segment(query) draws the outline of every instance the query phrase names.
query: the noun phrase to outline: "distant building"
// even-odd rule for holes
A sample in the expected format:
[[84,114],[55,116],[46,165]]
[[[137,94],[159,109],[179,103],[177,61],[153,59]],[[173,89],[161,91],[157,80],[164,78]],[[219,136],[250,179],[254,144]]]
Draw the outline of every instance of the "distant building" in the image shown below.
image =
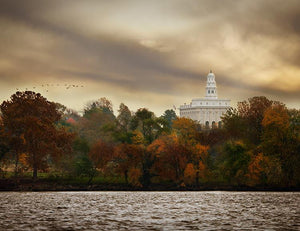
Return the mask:
[[215,78],[215,74],[211,72],[207,75],[206,94],[205,98],[200,98],[192,99],[192,102],[189,104],[185,104],[180,106],[180,117],[184,117],[192,119],[197,121],[201,124],[205,126],[206,128],[219,127],[221,126],[221,117],[230,107],[230,100],[226,99],[218,99],[217,92],[217,88]]

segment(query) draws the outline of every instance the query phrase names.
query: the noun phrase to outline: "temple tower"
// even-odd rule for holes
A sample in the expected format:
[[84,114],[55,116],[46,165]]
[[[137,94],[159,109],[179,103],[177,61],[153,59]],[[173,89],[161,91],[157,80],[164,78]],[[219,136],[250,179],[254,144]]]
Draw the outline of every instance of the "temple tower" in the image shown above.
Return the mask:
[[215,78],[214,72],[213,74],[211,69],[210,72],[207,76],[206,91],[206,98],[218,99],[217,98],[217,88]]
[[185,104],[180,106],[180,116],[192,119],[197,121],[201,124],[206,128],[213,128],[222,126],[221,118],[224,113],[230,108],[230,99],[218,99],[217,88],[215,77],[214,73],[210,70],[207,76],[207,80],[205,90],[205,98],[196,98],[192,100],[190,104]]

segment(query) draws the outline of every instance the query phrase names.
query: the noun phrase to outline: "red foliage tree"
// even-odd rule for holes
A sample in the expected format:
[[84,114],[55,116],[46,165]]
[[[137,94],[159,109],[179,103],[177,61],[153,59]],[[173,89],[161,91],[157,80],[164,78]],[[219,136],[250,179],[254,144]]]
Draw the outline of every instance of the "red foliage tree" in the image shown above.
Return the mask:
[[[139,172],[140,173],[141,172],[136,170],[142,168],[142,164],[144,149],[142,145],[123,143],[125,144],[120,144],[115,148],[114,159],[117,164],[117,171],[122,174],[124,175],[126,183],[128,183],[128,177],[132,176],[129,174],[131,170],[131,169],[135,169],[135,173]],[[132,175],[137,176],[137,173]],[[134,181],[136,182],[136,178]]]
[[190,158],[190,153],[186,146],[180,143],[176,135],[173,134],[168,136],[164,136],[156,140],[150,145],[148,147],[148,151],[152,153],[156,159],[156,160],[152,168],[152,171],[159,175],[162,179],[166,180],[170,180],[179,183],[183,180],[184,175],[184,171],[188,162]]
[[[30,91],[23,92],[17,92],[11,96],[10,100],[4,101],[0,106],[2,114],[3,124],[7,138],[11,141],[11,148],[15,149],[16,153],[20,154],[22,152],[26,153],[26,161],[33,170],[33,178],[37,178],[37,174],[38,170],[43,170],[47,164],[47,157],[52,156],[55,160],[62,154],[68,151],[71,151],[71,143],[73,135],[66,132],[62,129],[58,129],[55,124],[61,118],[61,114],[57,111],[55,103],[49,101],[40,94]],[[12,145],[13,143],[17,143],[17,146]]]
[[89,156],[93,163],[96,168],[103,170],[105,169],[107,163],[113,159],[114,148],[112,144],[104,142],[103,140],[98,140],[98,142],[94,144],[89,153]]

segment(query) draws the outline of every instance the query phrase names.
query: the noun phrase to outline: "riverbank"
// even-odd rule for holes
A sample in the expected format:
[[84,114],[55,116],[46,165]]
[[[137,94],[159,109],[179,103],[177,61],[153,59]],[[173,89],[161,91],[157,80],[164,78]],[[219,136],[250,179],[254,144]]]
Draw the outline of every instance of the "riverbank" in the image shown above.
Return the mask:
[[35,181],[27,179],[0,179],[0,191],[22,191],[27,192],[34,191],[300,191],[300,187],[285,187],[263,186],[257,186],[253,187],[242,185],[235,186],[229,185],[222,185],[204,184],[197,186],[180,186],[172,184],[152,184],[147,187],[138,187],[130,185],[123,183],[99,183],[95,184],[77,183],[67,183],[57,182],[42,180],[37,180]]

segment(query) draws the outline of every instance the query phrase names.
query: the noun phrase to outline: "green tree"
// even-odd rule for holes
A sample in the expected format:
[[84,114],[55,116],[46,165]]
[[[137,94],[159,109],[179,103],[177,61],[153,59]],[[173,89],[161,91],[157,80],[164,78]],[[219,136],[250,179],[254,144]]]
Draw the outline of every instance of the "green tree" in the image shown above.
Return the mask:
[[235,139],[239,139],[243,137],[246,129],[246,122],[241,116],[238,110],[233,108],[231,108],[226,111],[226,112],[222,117],[222,119],[223,127],[227,134],[227,136]]
[[116,122],[116,126],[112,128],[114,135],[115,139],[120,142],[123,143],[130,143],[132,142],[131,139],[133,135],[131,128],[132,115],[130,110],[129,109],[125,104],[121,103],[118,112],[120,114],[118,114]]
[[245,144],[240,141],[230,141],[225,144],[223,151],[223,161],[221,165],[221,173],[230,184],[246,184],[248,169],[249,164],[251,160],[251,156],[250,155],[247,151]]
[[164,132],[166,131],[166,120],[162,118],[156,118],[153,112],[152,112],[145,108],[141,108],[139,109],[138,109],[134,116],[133,115],[131,126],[132,130],[139,130],[143,135],[146,144],[149,144],[157,138]]
[[91,164],[87,163],[92,161],[89,160],[88,154],[90,150],[90,148],[88,142],[83,138],[78,137],[77,135],[72,144],[72,152],[66,154],[60,157],[59,161],[58,161],[54,163],[57,171],[58,171],[63,175],[67,174],[70,176],[90,176],[90,174],[94,172],[92,171],[94,170],[89,167],[93,167],[91,162]]
[[84,138],[88,141],[90,145],[94,144],[97,140],[101,139],[108,142],[112,142],[113,136],[111,133],[111,128],[115,123],[115,117],[113,113],[112,106],[111,102],[105,98],[101,98],[100,100],[95,101],[88,104],[84,110],[84,114],[82,118],[78,122],[78,132],[80,136]]
[[121,103],[119,107],[117,119],[118,124],[122,131],[127,132],[131,131],[130,130],[130,123],[132,119],[132,115],[131,112],[127,106],[123,103]]
[[170,130],[171,130],[173,123],[173,121],[177,119],[177,116],[174,110],[172,109],[168,109],[168,111],[167,109],[161,117],[164,119],[165,119],[166,123],[166,127]]

